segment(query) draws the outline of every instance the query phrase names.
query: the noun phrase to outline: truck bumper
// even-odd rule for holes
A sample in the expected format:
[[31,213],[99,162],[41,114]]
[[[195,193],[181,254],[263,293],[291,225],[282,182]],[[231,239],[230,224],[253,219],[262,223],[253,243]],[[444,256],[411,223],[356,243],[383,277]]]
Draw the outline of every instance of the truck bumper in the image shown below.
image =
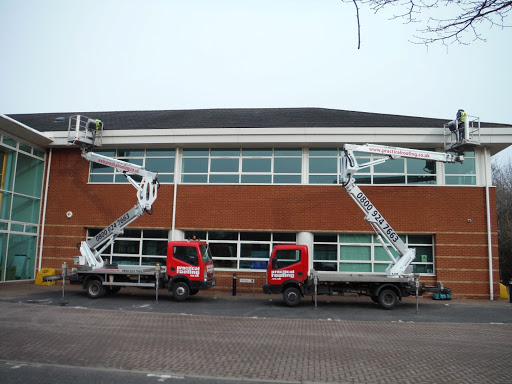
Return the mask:
[[263,286],[263,293],[268,294],[280,294],[281,292],[281,286],[279,285],[274,285],[266,284],[264,285]]
[[207,289],[214,287],[216,284],[216,280],[214,277],[213,279],[205,281],[202,281],[199,287],[200,290]]

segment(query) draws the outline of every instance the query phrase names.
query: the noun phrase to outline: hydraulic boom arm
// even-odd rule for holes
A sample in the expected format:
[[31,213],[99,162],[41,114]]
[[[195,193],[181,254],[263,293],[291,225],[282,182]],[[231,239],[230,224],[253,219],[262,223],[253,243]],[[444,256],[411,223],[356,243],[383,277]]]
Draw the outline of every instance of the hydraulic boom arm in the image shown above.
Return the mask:
[[[94,131],[92,135],[88,124],[80,124],[81,120],[80,116],[70,118],[70,127],[73,121],[77,121],[76,126],[83,128],[71,131],[68,141],[69,144],[76,144],[82,147],[82,157],[91,162],[114,168],[125,176],[130,184],[137,190],[137,204],[131,209],[98,233],[97,235],[87,241],[82,241],[78,246],[82,256],[78,257],[78,264],[83,265],[87,265],[94,269],[101,268],[105,265],[101,257],[101,253],[109,246],[114,243],[115,239],[123,233],[123,229],[145,213],[152,214],[153,211],[152,206],[157,197],[158,183],[158,174],[147,170],[139,165],[112,158],[89,151],[94,145],[96,137],[101,136],[101,132]],[[96,120],[85,118],[87,122],[94,121],[97,127],[103,129],[103,125],[100,120]],[[141,177],[141,181],[137,182],[131,176],[134,175]]]
[[[415,249],[407,247],[389,224],[366,196],[356,184],[354,177],[355,173],[360,169],[373,165],[382,163],[390,159],[403,158],[410,158],[436,161],[448,163],[463,162],[463,155],[409,149],[368,144],[360,145],[346,144],[344,147],[344,153],[341,164],[341,173],[340,182],[350,196],[365,214],[365,220],[369,223],[376,235],[378,240],[392,261],[386,270],[386,275],[396,277],[413,272],[410,264],[415,258]],[[386,156],[364,164],[359,165],[353,152],[371,153]],[[399,257],[395,258],[382,238],[383,236],[397,253]]]

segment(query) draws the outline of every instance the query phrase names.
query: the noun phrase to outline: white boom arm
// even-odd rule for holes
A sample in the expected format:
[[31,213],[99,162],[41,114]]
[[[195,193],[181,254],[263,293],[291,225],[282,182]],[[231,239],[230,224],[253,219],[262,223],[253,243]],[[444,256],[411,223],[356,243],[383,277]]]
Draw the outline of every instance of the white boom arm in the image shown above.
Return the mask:
[[[101,253],[109,246],[114,243],[115,239],[123,233],[124,228],[145,213],[152,214],[152,205],[157,198],[158,180],[157,182],[158,174],[147,170],[138,165],[119,160],[83,150],[82,157],[92,162],[112,167],[122,172],[127,179],[137,191],[137,197],[138,201],[135,206],[91,239],[87,241],[82,241],[79,248],[82,256],[79,257],[78,264],[82,265],[86,264],[94,269],[101,268],[105,265],[101,257]],[[131,174],[140,175],[142,179],[139,184],[129,175]]]
[[[341,164],[341,173],[340,182],[350,196],[365,214],[365,219],[370,225],[376,234],[378,240],[393,262],[386,268],[386,275],[393,277],[398,277],[412,272],[412,268],[411,264],[415,257],[415,249],[407,247],[389,224],[360,189],[357,185],[353,176],[359,169],[382,163],[390,159],[403,158],[410,158],[436,161],[448,163],[463,162],[463,155],[459,154],[453,154],[411,149],[368,144],[360,145],[346,144],[344,147],[344,153]],[[353,152],[371,153],[386,156],[364,164],[359,166]],[[395,258],[383,240],[382,236],[386,239],[393,249],[398,253],[399,257]]]

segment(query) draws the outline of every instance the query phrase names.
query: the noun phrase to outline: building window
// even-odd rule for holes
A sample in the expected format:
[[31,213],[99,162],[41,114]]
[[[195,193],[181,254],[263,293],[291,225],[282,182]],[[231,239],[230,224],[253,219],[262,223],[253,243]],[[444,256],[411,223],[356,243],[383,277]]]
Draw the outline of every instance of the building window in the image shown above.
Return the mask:
[[183,183],[240,184],[300,184],[302,172],[302,149],[222,149],[184,149],[181,170],[182,174],[181,179]]
[[[133,265],[143,266],[144,265],[166,265],[167,248],[168,240],[168,230],[162,230],[146,229],[142,230],[134,229],[125,229],[123,235],[119,236],[114,243],[113,247],[110,246],[101,254],[103,259],[112,264]],[[90,228],[87,232],[87,240],[98,234],[103,229],[96,229]]]
[[[117,150],[98,150],[96,153],[121,160],[141,166],[150,171],[158,173],[158,179],[160,183],[174,183],[175,149],[142,149],[138,150],[122,149]],[[94,183],[128,183],[128,182],[122,171],[115,170],[115,168],[91,162],[90,167],[89,182]],[[142,179],[135,175],[130,176],[138,182]]]
[[[384,273],[391,261],[385,250],[378,241],[375,235],[367,234],[314,234],[314,240],[313,259],[314,269],[322,271],[357,272],[374,273]],[[433,237],[430,235],[401,235],[401,238],[408,247],[416,249],[416,257],[412,264],[414,273],[434,275],[434,268]],[[390,248],[394,257],[398,256],[396,252]]]
[[45,152],[6,136],[2,134],[0,141],[0,281],[33,279],[36,259],[36,250],[45,161]]
[[185,231],[185,238],[195,238],[207,241],[210,247],[215,268],[219,270],[253,270],[264,271],[267,267],[273,247],[280,244],[296,244],[296,233],[248,232],[216,231]]
[[448,185],[476,185],[475,155],[475,151],[467,151],[464,156],[464,163],[455,163],[445,164],[445,183]]

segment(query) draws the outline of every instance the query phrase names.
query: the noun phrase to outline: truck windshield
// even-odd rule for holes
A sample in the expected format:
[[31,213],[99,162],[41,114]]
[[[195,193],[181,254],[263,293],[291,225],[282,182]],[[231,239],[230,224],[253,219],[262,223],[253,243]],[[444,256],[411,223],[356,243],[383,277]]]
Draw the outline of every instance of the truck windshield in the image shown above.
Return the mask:
[[205,245],[200,245],[200,250],[203,262],[206,263],[211,262],[212,260],[211,252],[208,246],[209,245],[203,244]]

